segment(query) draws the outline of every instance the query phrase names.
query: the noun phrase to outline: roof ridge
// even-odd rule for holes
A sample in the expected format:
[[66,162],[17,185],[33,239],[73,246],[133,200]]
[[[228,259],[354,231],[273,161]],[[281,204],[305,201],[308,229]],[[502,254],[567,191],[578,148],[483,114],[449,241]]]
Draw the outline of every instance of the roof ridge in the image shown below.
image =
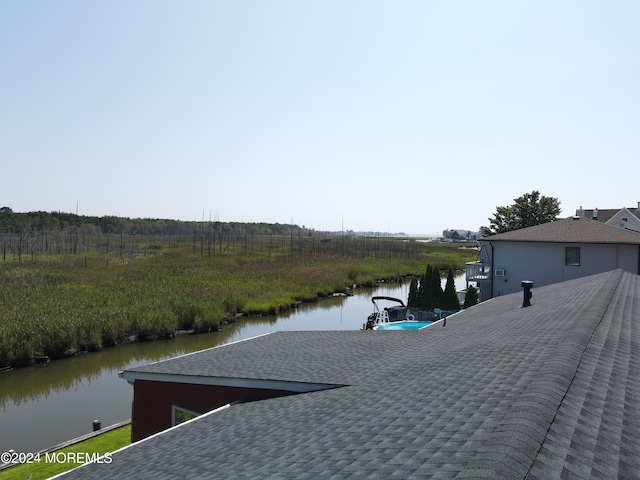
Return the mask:
[[557,406],[552,419],[548,426],[546,433],[545,431],[544,439],[540,444],[538,449],[532,461],[524,478],[528,478],[544,445],[545,441],[549,434],[571,388],[575,381],[584,357],[591,344],[596,333],[607,313],[610,309],[615,293],[618,289],[623,278],[623,269],[617,269],[611,272],[612,275],[617,273],[618,277],[614,287],[611,290],[607,304],[598,321],[594,326],[589,339],[586,343],[580,355],[580,358],[576,365],[571,381],[567,383],[566,388],[560,401]]

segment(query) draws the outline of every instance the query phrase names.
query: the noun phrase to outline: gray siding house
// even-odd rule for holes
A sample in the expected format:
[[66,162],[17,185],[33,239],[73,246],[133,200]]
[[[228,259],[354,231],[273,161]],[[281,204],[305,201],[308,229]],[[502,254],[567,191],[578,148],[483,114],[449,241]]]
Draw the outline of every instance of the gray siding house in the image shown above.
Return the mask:
[[577,216],[544,224],[483,238],[480,242],[480,261],[468,263],[466,270],[468,284],[474,282],[480,288],[480,301],[519,291],[523,280],[532,281],[536,287],[557,283],[619,268],[635,274],[640,274],[640,233],[610,226],[598,221],[583,217]]

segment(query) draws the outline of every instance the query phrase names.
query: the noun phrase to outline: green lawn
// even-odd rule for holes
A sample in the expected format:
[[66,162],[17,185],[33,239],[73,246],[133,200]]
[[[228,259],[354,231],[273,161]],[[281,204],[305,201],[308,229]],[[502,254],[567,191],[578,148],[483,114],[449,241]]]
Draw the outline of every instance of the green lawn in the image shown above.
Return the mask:
[[[38,480],[45,479],[72,469],[82,464],[87,459],[112,452],[130,444],[131,432],[131,424],[118,428],[81,442],[48,454],[41,454],[38,459],[34,459],[32,463],[23,464],[14,466],[0,472],[0,480]],[[72,461],[80,458],[80,462]],[[105,461],[110,461],[107,456]]]

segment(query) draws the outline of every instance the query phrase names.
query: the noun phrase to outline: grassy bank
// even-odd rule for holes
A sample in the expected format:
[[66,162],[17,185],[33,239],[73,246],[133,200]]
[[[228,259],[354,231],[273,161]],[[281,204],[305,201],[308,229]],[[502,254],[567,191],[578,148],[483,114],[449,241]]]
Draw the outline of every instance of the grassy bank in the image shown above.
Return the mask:
[[25,365],[40,356],[59,358],[86,350],[94,350],[120,343],[170,337],[178,330],[214,331],[226,320],[240,314],[251,315],[272,314],[292,308],[297,302],[315,301],[320,297],[344,291],[353,284],[372,285],[379,280],[421,274],[428,263],[445,268],[464,269],[464,262],[475,260],[477,252],[459,249],[457,245],[386,239],[351,245],[348,241],[338,252],[317,249],[276,255],[264,242],[257,245],[247,244],[211,256],[203,255],[188,243],[153,250],[153,255],[120,256],[117,262],[98,253],[41,255],[29,261],[0,261],[0,367]]
[[0,480],[23,480],[29,478],[33,480],[45,479],[72,469],[82,464],[88,458],[113,452],[131,443],[131,424],[107,432],[48,454],[44,453],[31,459],[31,463],[27,463],[13,466],[5,470],[0,471]]

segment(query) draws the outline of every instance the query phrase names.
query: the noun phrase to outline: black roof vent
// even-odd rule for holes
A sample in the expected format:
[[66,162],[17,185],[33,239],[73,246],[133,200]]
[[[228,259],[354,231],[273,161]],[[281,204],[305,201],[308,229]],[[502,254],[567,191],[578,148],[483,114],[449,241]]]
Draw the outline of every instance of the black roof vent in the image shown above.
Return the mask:
[[523,303],[522,307],[527,307],[531,305],[530,298],[531,300],[532,294],[531,290],[533,286],[533,282],[531,281],[523,281],[522,280],[521,285],[523,288]]

